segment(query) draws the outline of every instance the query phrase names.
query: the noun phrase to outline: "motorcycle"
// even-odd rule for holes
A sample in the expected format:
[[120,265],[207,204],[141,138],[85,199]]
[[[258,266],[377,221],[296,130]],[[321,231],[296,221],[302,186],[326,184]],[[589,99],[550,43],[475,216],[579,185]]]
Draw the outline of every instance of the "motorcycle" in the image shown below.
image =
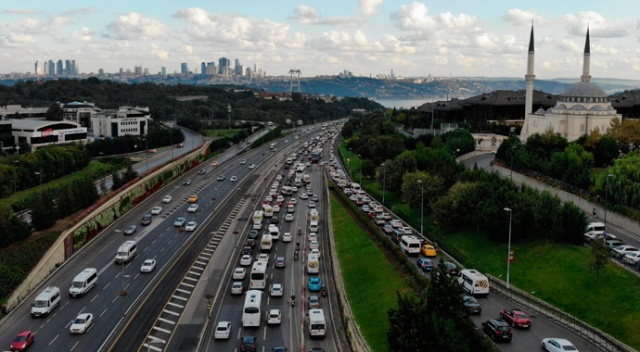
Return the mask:
[[292,307],[295,306],[295,295],[292,295],[291,298],[291,305]]
[[294,254],[294,260],[297,261],[298,259],[298,255],[299,257],[298,251],[295,251]]
[[326,286],[323,285],[321,289],[321,294],[324,298],[325,297],[327,296],[327,291]]
[[302,234],[302,232],[301,228],[298,228],[298,230],[297,234],[300,235]]

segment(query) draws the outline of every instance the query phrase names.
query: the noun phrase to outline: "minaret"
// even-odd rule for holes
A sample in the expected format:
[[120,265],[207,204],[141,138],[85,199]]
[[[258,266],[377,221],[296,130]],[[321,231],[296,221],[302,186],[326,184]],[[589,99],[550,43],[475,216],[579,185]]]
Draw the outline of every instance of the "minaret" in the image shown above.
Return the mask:
[[588,26],[586,36],[584,52],[583,65],[583,73],[581,77],[581,81],[584,82],[590,82],[591,77],[590,74],[590,45],[589,32],[589,28]]
[[527,73],[525,76],[526,85],[525,108],[525,121],[521,133],[521,137],[525,139],[529,137],[528,124],[528,115],[532,114],[533,96],[533,90],[535,77],[534,72],[534,30],[532,25],[531,29],[527,65]]

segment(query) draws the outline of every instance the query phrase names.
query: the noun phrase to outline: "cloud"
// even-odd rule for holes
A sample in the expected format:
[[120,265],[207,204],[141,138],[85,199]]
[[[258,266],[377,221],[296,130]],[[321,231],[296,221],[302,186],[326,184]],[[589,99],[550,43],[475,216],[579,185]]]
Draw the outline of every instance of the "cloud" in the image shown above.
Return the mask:
[[580,12],[576,15],[572,14],[568,14],[561,17],[559,21],[565,25],[569,34],[577,36],[585,36],[587,27],[590,29],[590,36],[593,38],[612,38],[627,37],[629,34],[626,28],[630,28],[631,24],[626,22],[615,23],[609,22],[601,15],[593,11],[583,11],[585,12]]
[[87,43],[92,41],[92,37],[91,30],[87,27],[82,27],[80,30],[73,33],[73,38],[77,41],[79,41]]
[[132,12],[121,15],[114,21],[107,25],[107,28],[111,33],[107,35],[120,40],[147,40],[165,37],[169,31],[166,25],[161,22],[151,18],[144,17],[138,13]]
[[14,33],[8,33],[10,34],[0,36],[0,46],[7,47],[18,47],[26,45],[32,45],[36,43],[36,41],[34,37],[30,35]]
[[436,24],[435,20],[430,16],[428,14],[428,9],[425,4],[416,2],[414,2],[408,5],[404,5],[400,6],[399,10],[391,13],[391,19],[393,24],[399,29],[409,31],[418,31],[429,30],[435,28]]
[[533,24],[534,26],[543,24],[548,22],[544,18],[533,11],[527,11],[519,9],[509,9],[503,17],[503,21],[504,20],[510,23],[514,26],[527,26]]
[[369,16],[377,13],[379,5],[383,4],[383,0],[359,0],[358,3],[360,15]]
[[362,19],[355,17],[332,17],[324,18],[318,15],[316,10],[308,5],[302,4],[293,10],[293,15],[289,17],[291,19],[302,25],[330,25],[334,26],[338,25],[343,26],[356,26],[362,23]]
[[167,51],[161,48],[157,45],[153,43],[152,43],[150,47],[150,54],[153,56],[159,58],[157,59],[165,60],[169,59],[169,55]]
[[4,10],[0,11],[0,13],[7,14],[14,14],[23,15],[21,14],[34,15],[39,13],[41,12],[37,10],[17,9],[6,9],[8,10]]

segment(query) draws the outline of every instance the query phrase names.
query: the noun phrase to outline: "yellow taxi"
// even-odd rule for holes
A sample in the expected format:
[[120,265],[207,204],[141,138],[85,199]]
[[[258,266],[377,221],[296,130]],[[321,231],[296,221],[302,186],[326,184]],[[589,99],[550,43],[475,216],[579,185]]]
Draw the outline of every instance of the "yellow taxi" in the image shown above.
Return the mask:
[[436,248],[432,245],[427,243],[424,243],[421,249],[421,253],[426,256],[429,257],[433,257],[437,256],[437,252]]
[[197,202],[198,200],[199,199],[197,195],[192,195],[188,198],[188,202],[193,203]]
[[218,166],[219,164],[220,163],[216,160],[214,160],[211,165],[212,166]]

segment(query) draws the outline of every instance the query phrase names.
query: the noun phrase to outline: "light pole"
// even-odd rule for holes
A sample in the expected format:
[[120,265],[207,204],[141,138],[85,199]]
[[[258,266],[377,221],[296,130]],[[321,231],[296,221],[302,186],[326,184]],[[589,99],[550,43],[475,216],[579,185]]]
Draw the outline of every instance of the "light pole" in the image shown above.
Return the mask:
[[383,198],[382,202],[384,206],[385,203],[385,197],[386,179],[386,167],[384,161],[381,165],[383,168]]
[[[14,183],[14,193],[17,193],[17,186],[16,171],[17,167],[15,164],[13,169]],[[13,163],[16,164],[20,161],[17,160],[14,160]]]
[[[605,191],[605,198],[604,217],[604,226],[605,228],[604,233],[607,234],[607,219],[608,199],[609,178],[615,176],[612,174],[608,174],[606,178]],[[607,240],[605,236],[603,236],[603,240]]]
[[511,153],[510,164],[510,180],[513,181],[513,176],[512,178],[513,172],[513,159],[515,151],[515,146],[512,146],[510,149]]
[[359,183],[362,187],[362,169],[361,171],[362,165],[362,159],[361,155],[358,154],[359,162]]
[[227,108],[228,110],[228,123],[229,127],[227,128],[231,129],[231,122],[230,124],[231,116],[231,111],[232,111],[230,103],[229,103]]
[[418,180],[419,185],[420,183],[421,193],[421,212],[420,231],[421,237],[424,238],[423,233],[423,206],[424,204],[423,199],[424,201],[423,192],[423,182],[422,180]]
[[511,242],[512,220],[512,209],[510,208],[504,208],[505,211],[509,212],[509,225],[508,244],[507,265],[506,284],[506,288],[510,290],[510,273],[511,251]]

